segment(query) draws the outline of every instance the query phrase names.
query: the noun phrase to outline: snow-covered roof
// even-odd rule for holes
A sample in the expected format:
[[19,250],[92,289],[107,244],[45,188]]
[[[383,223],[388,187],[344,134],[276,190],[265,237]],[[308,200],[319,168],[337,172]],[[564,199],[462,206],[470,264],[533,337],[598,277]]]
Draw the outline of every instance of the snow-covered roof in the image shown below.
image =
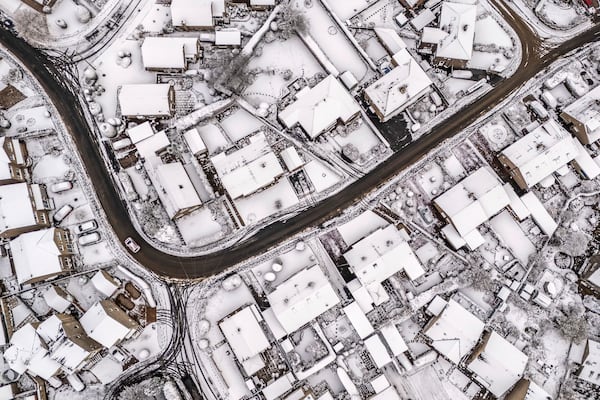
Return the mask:
[[183,136],[192,154],[196,155],[204,153],[208,150],[200,134],[196,128],[192,128],[184,133]]
[[408,350],[408,346],[401,335],[398,329],[392,322],[380,328],[380,331],[391,352],[391,354],[395,357],[403,353]]
[[107,355],[94,365],[94,366],[90,368],[90,372],[103,384],[106,385],[114,381],[118,377],[122,374],[123,370],[121,363],[120,363],[108,355]]
[[95,289],[102,293],[106,297],[111,297],[119,287],[119,283],[109,274],[103,270],[98,270],[94,275],[91,280],[91,282]]
[[441,313],[437,316],[433,317],[424,330],[424,334],[432,340],[432,346],[441,354],[457,365],[463,357],[470,353],[478,341],[484,329],[484,323],[454,300],[450,299]]
[[268,300],[275,315],[288,334],[293,332],[334,306],[340,301],[335,291],[331,285],[328,279],[318,265],[314,265],[297,273],[281,284],[271,293],[267,295]]
[[574,159],[579,152],[575,146],[573,137],[553,119],[550,119],[505,149],[501,152],[500,159],[505,158],[514,165],[519,174],[528,188],[532,187]]
[[396,67],[365,89],[365,95],[370,101],[372,105],[385,120],[396,114],[418,99],[422,95],[428,91],[432,82],[417,62],[410,54],[407,49],[402,49],[392,57]]
[[127,133],[131,140],[134,145],[154,135],[154,130],[151,125],[149,121],[146,121],[142,123],[128,129],[127,128]]
[[179,38],[163,37],[147,37],[142,44],[141,49],[143,64],[145,68],[151,70],[156,69],[160,70],[163,69],[167,70],[172,69],[182,70],[186,68],[186,63],[184,51],[184,43]]
[[251,136],[249,144],[236,151],[226,154],[224,151],[211,158],[211,160],[223,185],[233,199],[249,195],[267,186],[275,181],[284,172],[276,156],[272,151],[263,133],[261,132]]
[[374,332],[374,328],[362,310],[357,302],[352,302],[343,308],[344,312],[361,339],[366,338]]
[[176,163],[162,164],[156,167],[156,175],[160,184],[157,188],[157,192],[162,192],[163,196],[159,196],[168,213],[171,218],[181,210],[187,209],[200,206],[202,203],[196,191],[186,170],[181,162],[174,162]]
[[380,41],[386,50],[392,55],[393,55],[406,48],[406,44],[402,38],[398,34],[394,29],[390,28],[379,27],[375,27],[374,31]]
[[127,117],[165,117],[170,116],[173,110],[174,96],[174,91],[171,85],[167,84],[126,84],[121,86],[118,96],[121,114]]
[[577,169],[588,179],[593,179],[600,175],[600,167],[593,159],[588,151],[578,140],[573,140],[574,144],[578,151],[578,154],[573,161]]
[[25,233],[10,241],[10,246],[13,258],[13,263],[18,282],[22,284],[26,283],[37,278],[63,273],[63,267],[60,261],[59,257],[61,253],[55,241],[56,228],[48,229]]
[[4,351],[4,358],[9,365],[11,369],[20,374],[28,371],[46,380],[50,379],[53,376],[60,370],[60,364],[49,357],[48,352],[43,342],[37,333],[35,328],[30,324],[26,324],[12,334],[10,341],[11,346]]
[[423,268],[408,244],[394,225],[388,225],[387,227],[378,229],[353,245],[344,255],[352,270],[359,280],[370,292],[376,304],[380,304],[374,296],[381,283],[403,269],[411,279],[415,279],[424,274]]
[[263,389],[262,393],[266,400],[272,400],[279,399],[281,395],[292,389],[292,384],[296,381],[291,372],[279,378],[272,382]]
[[489,167],[481,167],[441,195],[434,199],[434,204],[446,218],[450,221],[461,236],[465,236],[510,204],[510,200],[502,184]]
[[132,319],[111,300],[103,300],[96,303],[84,313],[80,320],[81,325],[88,335],[102,345],[109,348],[126,338],[137,328],[138,324]]
[[303,160],[300,157],[295,147],[290,146],[283,150],[279,154],[285,165],[288,171],[293,171],[303,166],[304,164]]
[[468,369],[476,374],[476,380],[497,397],[501,397],[509,389],[519,380],[523,373],[527,363],[528,357],[496,332],[493,331],[485,336],[481,351],[468,365]]
[[401,400],[401,398],[394,386],[389,386],[389,387],[381,392],[376,394],[373,396],[368,399],[370,400]]
[[386,365],[390,363],[392,360],[378,334],[375,334],[364,340],[364,343],[366,348],[378,369]]
[[237,46],[241,45],[241,34],[240,30],[230,29],[221,30],[215,31],[215,45],[220,46]]
[[520,198],[524,204],[530,212],[533,219],[540,228],[546,235],[551,236],[554,232],[557,229],[558,225],[535,194],[532,192],[528,192]]
[[[213,27],[213,12],[215,11],[212,4],[214,0],[172,0],[171,5],[171,13],[173,26],[178,27],[188,27],[192,28],[197,27]],[[221,2],[224,0],[217,0],[216,2]]]
[[339,120],[347,122],[360,112],[360,107],[344,87],[333,75],[329,75],[324,79],[312,88],[301,91],[298,98],[291,104],[279,112],[278,116],[285,126],[289,128],[297,124],[299,124],[309,137],[314,139],[332,127]]
[[421,43],[429,43],[439,45],[449,34],[441,29],[434,27],[424,27],[421,36]]
[[47,305],[54,310],[60,312],[65,312],[71,304],[71,301],[67,298],[68,294],[64,290],[58,286],[53,285],[49,285],[42,291],[42,295]]
[[275,0],[250,0],[250,5],[253,6],[273,6],[276,4]]
[[410,20],[410,23],[417,32],[421,30],[435,20],[436,16],[429,8],[425,8],[422,12],[420,12],[417,16]]
[[598,86],[587,93],[563,109],[561,115],[563,119],[569,119],[567,117],[580,123],[584,128],[582,133],[584,133],[590,143],[597,141],[600,137],[600,86]]
[[27,183],[15,183],[17,184],[0,185],[0,221],[0,232],[11,229],[33,226],[37,224],[35,217],[33,208],[30,206],[31,202]]
[[585,357],[582,361],[581,367],[577,374],[578,377],[595,385],[600,386],[600,342],[590,339],[588,339],[586,343],[586,352]]
[[271,346],[259,322],[260,314],[255,305],[251,305],[243,308],[223,319],[219,324],[220,328],[240,363],[241,363],[254,357]]
[[438,44],[436,51],[436,57],[443,58],[463,60],[470,60],[472,56],[476,17],[477,5],[473,4],[466,4],[446,1],[442,3],[439,28],[449,34]]

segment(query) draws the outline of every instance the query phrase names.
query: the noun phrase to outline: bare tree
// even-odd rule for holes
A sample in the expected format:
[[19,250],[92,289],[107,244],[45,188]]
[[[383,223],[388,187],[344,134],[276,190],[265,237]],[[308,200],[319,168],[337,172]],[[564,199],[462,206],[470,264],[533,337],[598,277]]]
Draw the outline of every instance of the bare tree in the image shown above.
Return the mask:
[[280,36],[284,39],[288,39],[292,36],[297,33],[302,35],[308,33],[309,27],[309,21],[305,14],[298,9],[293,7],[288,3],[282,7],[278,15],[277,23]]

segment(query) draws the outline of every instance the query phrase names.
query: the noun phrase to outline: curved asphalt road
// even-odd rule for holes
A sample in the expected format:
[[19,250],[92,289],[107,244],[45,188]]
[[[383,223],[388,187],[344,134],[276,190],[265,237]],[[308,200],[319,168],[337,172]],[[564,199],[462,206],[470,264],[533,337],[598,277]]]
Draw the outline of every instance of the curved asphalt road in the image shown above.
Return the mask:
[[122,240],[131,235],[142,246],[142,250],[133,256],[143,265],[163,277],[177,279],[192,279],[208,277],[277,245],[286,239],[308,228],[317,226],[338,215],[368,193],[398,173],[416,162],[440,142],[455,135],[467,127],[479,117],[490,110],[537,73],[565,54],[600,38],[600,26],[596,26],[590,30],[568,41],[541,57],[539,53],[539,39],[521,19],[510,10],[498,5],[498,9],[521,39],[523,57],[517,72],[509,78],[497,85],[493,91],[473,104],[464,108],[435,128],[431,133],[420,138],[395,154],[370,173],[352,184],[338,194],[323,201],[283,223],[275,223],[263,229],[245,241],[229,249],[198,257],[179,257],[166,254],[152,247],[137,233],[105,167],[93,135],[88,126],[78,99],[66,87],[57,68],[39,52],[11,33],[0,29],[0,42],[26,65],[40,83],[55,105],[77,146],[101,204],[117,236]]

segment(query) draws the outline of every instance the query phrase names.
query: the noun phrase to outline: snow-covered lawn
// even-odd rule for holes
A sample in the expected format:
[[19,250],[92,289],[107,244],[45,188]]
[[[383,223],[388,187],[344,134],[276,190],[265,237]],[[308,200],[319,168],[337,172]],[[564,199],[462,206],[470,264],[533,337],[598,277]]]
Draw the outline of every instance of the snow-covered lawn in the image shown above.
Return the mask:
[[[73,0],[59,0],[52,6],[52,12],[46,16],[49,32],[51,36],[58,37],[76,34],[90,24],[92,20],[92,8],[82,6],[84,5],[77,6]],[[89,20],[84,23],[78,18],[78,13],[85,13],[83,9],[88,10],[89,14]],[[61,28],[57,23],[60,19],[66,23],[66,28]]]
[[[138,359],[143,360],[146,358],[151,358],[159,354],[161,350],[158,339],[157,323],[152,323],[145,327],[140,335],[134,339],[127,341],[122,346]],[[140,354],[146,357],[144,359]]]
[[239,108],[230,115],[220,121],[220,125],[225,131],[230,139],[235,142],[250,134],[255,132],[260,129],[263,124],[260,120],[257,119],[246,110]]
[[[247,101],[256,106],[263,102],[270,104],[274,103],[284,93],[291,82],[301,77],[311,77],[318,73],[325,73],[322,68],[309,50],[297,36],[293,36],[285,41],[274,41],[270,43],[263,43],[261,56],[251,58],[248,68],[252,70],[261,71],[250,85],[245,90],[243,96]],[[288,70],[293,72],[290,81],[283,80],[283,73]]]
[[202,242],[215,237],[217,235],[222,231],[221,225],[217,222],[210,209],[205,207],[179,219],[176,222],[178,229],[187,245],[192,247]]
[[44,106],[32,107],[34,108],[23,109],[16,111],[9,119],[11,126],[3,132],[8,136],[12,136],[20,134],[21,132],[25,132],[29,133],[43,130],[56,129],[47,108]]
[[355,48],[350,42],[343,32],[329,15],[319,1],[313,1],[311,6],[307,7],[305,1],[295,0],[294,5],[299,9],[305,12],[307,17],[310,21],[309,31],[311,35],[336,68],[341,72],[349,70],[360,81],[373,73],[362,59]]
[[[283,282],[295,274],[303,269],[311,266],[316,263],[314,254],[309,246],[305,246],[300,250],[294,248],[286,252],[279,254],[276,258],[265,261],[252,268],[252,272],[264,288],[266,282],[264,278],[266,273],[271,272],[275,273],[275,280],[269,283],[272,287],[276,287]],[[274,264],[279,264],[281,267],[281,271],[275,271],[273,267]]]
[[487,45],[491,45],[493,44],[499,47],[512,48],[513,44],[511,38],[508,34],[491,15],[487,15],[487,16],[476,21],[475,25],[474,44]]
[[582,22],[585,18],[577,13],[574,5],[570,7],[564,7],[559,5],[552,1],[544,0],[540,0],[535,9],[536,15],[544,22],[550,26],[559,29],[568,29],[573,27]]
[[305,165],[304,170],[315,188],[316,192],[320,193],[326,190],[335,185],[341,181],[343,177],[338,174],[330,168],[321,162],[317,160],[313,160]]
[[348,144],[354,145],[358,150],[360,155],[366,155],[375,147],[383,143],[366,123],[362,123],[357,129],[344,136],[337,134],[333,138],[338,145],[342,147]]
[[523,265],[527,265],[530,257],[535,254],[536,248],[526,235],[510,213],[505,210],[490,220],[491,227],[501,240],[519,260]]
[[69,173],[70,169],[69,165],[65,161],[62,155],[47,154],[42,157],[33,168],[32,173],[32,179],[34,182],[47,183],[63,179]]

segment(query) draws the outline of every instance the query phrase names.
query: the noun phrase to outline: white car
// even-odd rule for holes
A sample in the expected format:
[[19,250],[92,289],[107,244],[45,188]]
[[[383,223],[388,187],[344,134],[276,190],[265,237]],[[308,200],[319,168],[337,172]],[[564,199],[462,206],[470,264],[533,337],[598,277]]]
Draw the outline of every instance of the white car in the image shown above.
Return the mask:
[[92,233],[86,234],[79,236],[78,241],[79,245],[84,246],[85,246],[97,243],[101,240],[100,234],[98,232],[94,232]]
[[131,252],[135,253],[140,252],[138,251],[142,248],[130,237],[127,237],[124,242],[127,247]]
[[97,222],[94,220],[89,220],[78,225],[75,229],[76,234],[81,234],[93,231],[97,229],[98,227]]
[[50,188],[51,192],[56,193],[57,193],[72,189],[73,185],[72,182],[68,181],[63,181],[51,185]]
[[53,218],[58,224],[62,221],[73,211],[73,207],[71,205],[67,204],[62,206],[59,210],[57,210],[53,217]]

